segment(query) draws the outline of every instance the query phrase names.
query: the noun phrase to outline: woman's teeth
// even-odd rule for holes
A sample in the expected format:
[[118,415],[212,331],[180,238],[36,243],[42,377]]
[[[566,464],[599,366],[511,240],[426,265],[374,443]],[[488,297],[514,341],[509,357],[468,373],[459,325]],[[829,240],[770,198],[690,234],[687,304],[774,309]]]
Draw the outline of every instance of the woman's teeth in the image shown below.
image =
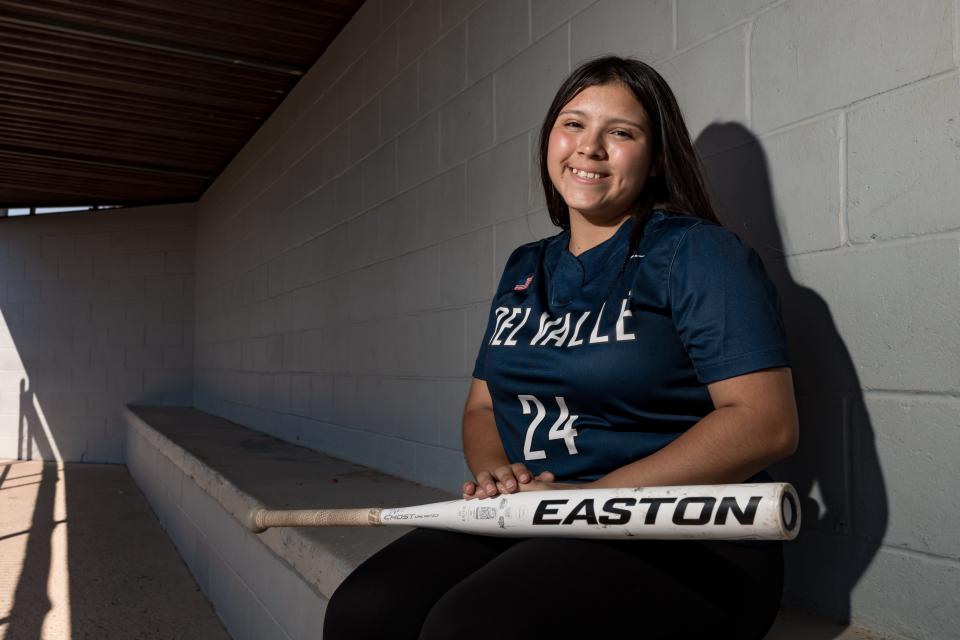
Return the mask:
[[584,179],[598,179],[602,177],[601,174],[589,172],[581,171],[571,167],[571,171],[577,176]]

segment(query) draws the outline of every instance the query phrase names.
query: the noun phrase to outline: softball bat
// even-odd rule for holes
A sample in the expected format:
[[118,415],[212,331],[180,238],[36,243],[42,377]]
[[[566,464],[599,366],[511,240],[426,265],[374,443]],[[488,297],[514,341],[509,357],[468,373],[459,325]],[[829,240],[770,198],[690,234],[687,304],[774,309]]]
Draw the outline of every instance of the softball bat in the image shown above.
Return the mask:
[[312,510],[272,510],[256,507],[250,511],[245,525],[257,534],[271,527],[355,526],[413,526],[484,535],[511,537],[549,537],[659,539],[766,540],[790,540],[796,537],[800,524],[799,502],[795,489],[788,483],[706,485],[520,492],[482,499],[449,501],[399,508],[326,509]]

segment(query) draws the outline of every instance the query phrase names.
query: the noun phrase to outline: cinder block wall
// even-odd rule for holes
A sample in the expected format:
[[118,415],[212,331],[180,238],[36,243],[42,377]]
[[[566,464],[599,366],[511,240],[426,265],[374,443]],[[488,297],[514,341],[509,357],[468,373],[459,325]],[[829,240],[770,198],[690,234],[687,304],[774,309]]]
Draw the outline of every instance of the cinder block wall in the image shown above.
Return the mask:
[[124,463],[125,423],[121,412],[125,403],[189,405],[192,401],[195,212],[192,205],[171,205],[96,212],[42,215],[25,218],[0,218],[0,458]]
[[560,79],[587,57],[609,52],[632,55],[654,63],[674,87],[706,165],[722,219],[760,251],[783,296],[803,425],[801,452],[776,470],[804,494],[805,526],[801,539],[789,546],[790,598],[895,636],[951,638],[960,620],[959,512],[960,394],[960,143],[957,0],[909,2],[622,0],[368,0],[328,51],[201,201],[198,224],[195,400],[197,407],[309,446],[429,484],[456,490],[465,472],[460,449],[460,412],[496,278],[510,250],[522,242],[551,234],[533,164],[536,130]]

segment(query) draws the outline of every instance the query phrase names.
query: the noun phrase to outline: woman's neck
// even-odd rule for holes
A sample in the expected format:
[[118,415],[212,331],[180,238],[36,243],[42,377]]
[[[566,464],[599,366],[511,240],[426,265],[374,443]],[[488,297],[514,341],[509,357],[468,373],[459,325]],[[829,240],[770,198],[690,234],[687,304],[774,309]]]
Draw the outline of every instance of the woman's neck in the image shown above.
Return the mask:
[[568,244],[568,249],[574,256],[578,256],[584,252],[604,242],[613,236],[624,222],[630,217],[629,212],[608,221],[598,222],[589,220],[577,212],[570,211],[570,238]]

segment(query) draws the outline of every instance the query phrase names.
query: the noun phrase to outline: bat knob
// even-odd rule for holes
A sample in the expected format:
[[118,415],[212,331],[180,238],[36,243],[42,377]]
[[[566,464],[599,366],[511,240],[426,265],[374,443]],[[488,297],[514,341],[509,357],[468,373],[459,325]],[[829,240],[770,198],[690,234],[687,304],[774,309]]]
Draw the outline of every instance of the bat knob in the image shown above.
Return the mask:
[[252,532],[259,534],[266,530],[267,527],[263,526],[262,521],[262,516],[267,510],[259,506],[255,506],[249,510],[244,521],[246,528]]
[[782,524],[788,540],[794,539],[798,534],[801,516],[799,500],[795,490],[790,484],[785,484],[780,503],[781,517]]

